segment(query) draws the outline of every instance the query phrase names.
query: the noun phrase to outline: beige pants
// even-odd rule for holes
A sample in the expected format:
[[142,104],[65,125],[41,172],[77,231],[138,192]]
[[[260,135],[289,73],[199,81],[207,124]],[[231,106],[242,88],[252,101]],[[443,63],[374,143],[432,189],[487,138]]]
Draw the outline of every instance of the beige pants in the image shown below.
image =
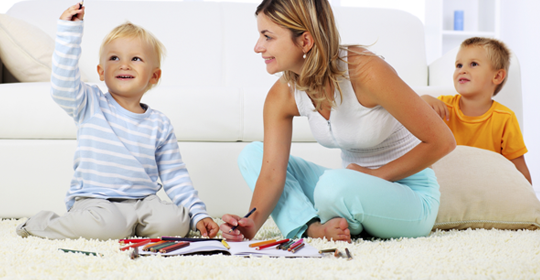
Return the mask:
[[91,198],[81,198],[76,201],[73,206],[65,215],[61,216],[49,211],[42,211],[30,218],[22,227],[31,235],[52,239],[76,238],[98,239],[102,240],[126,238],[131,236],[148,237],[171,236],[184,236],[188,234],[190,227],[190,218],[187,209],[169,202],[161,201],[155,194],[140,200],[110,200]]

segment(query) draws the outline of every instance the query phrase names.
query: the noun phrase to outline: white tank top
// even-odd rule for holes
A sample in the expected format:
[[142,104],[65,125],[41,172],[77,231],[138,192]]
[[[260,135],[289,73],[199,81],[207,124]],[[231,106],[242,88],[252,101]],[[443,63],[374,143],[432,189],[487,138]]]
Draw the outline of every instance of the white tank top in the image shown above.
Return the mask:
[[[364,107],[359,103],[351,83],[347,78],[340,81],[343,98],[342,103],[337,88],[334,94],[336,102],[336,107],[332,108],[329,120],[325,119],[315,108],[311,100],[304,91],[295,90],[295,99],[300,115],[307,117],[313,135],[319,144],[328,148],[337,148],[341,149],[342,164],[344,168],[351,163],[355,163],[363,167],[374,169],[382,166],[400,157],[415,147],[420,141],[413,135],[385,109],[381,105],[371,108]],[[348,64],[341,62],[339,66],[348,68]]]

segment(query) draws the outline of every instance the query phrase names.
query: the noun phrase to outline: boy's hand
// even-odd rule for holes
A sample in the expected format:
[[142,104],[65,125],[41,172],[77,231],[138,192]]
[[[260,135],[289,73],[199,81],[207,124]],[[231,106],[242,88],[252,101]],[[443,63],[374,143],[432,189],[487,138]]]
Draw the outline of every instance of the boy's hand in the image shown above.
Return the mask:
[[61,20],[70,21],[82,21],[84,17],[84,15],[85,7],[81,4],[82,2],[69,7],[66,11],[64,11],[60,17]]
[[443,120],[449,121],[449,111],[445,103],[438,99],[428,95],[422,95],[421,98],[428,103]]
[[217,224],[213,220],[213,219],[208,217],[201,220],[196,224],[196,228],[200,231],[202,237],[209,237],[211,238],[216,236],[218,232],[219,228]]

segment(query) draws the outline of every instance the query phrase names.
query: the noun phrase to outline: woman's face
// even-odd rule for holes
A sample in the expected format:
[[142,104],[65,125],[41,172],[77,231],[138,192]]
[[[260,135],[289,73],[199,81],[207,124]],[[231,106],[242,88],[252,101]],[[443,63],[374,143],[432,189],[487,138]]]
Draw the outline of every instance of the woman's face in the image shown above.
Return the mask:
[[260,35],[254,48],[254,51],[261,54],[266,64],[267,70],[268,73],[273,74],[288,70],[293,72],[299,74],[302,68],[304,62],[303,55],[304,54],[300,42],[300,37],[297,42],[293,41],[291,31],[278,25],[261,12],[257,17],[257,22],[258,30]]

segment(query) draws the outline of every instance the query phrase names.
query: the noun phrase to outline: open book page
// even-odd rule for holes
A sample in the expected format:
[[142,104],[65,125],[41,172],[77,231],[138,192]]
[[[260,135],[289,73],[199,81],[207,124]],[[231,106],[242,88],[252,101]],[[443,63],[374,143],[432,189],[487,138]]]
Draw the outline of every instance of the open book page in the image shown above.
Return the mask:
[[249,244],[259,242],[262,240],[250,240],[252,241],[232,242],[227,243],[231,246],[230,251],[232,255],[241,256],[260,256],[283,257],[321,257],[317,249],[306,243],[303,248],[293,253],[291,251],[276,249],[275,246],[259,250],[256,250],[256,248],[249,247]]
[[139,250],[139,255],[156,255],[158,254],[164,256],[184,255],[195,254],[219,254],[241,256],[259,256],[282,257],[321,257],[322,255],[318,253],[318,250],[306,243],[304,247],[294,253],[288,251],[275,249],[275,247],[271,247],[259,250],[254,247],[249,247],[249,244],[259,242],[262,240],[256,240],[237,242],[228,242],[230,249],[228,249],[219,241],[215,241],[196,242],[190,242],[189,246],[181,248],[177,250],[166,253],[157,253]]

